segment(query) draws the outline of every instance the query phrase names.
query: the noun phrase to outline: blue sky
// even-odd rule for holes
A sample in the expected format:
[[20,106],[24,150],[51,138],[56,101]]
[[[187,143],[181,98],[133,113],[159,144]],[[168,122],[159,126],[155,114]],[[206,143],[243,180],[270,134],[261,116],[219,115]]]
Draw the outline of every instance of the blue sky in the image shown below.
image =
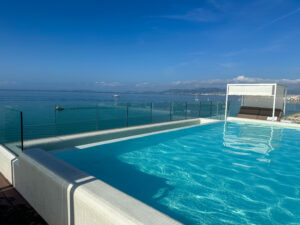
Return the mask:
[[243,81],[248,82],[276,80],[291,83],[300,82],[300,0],[255,0],[251,1],[225,0],[200,0],[196,1],[186,0],[145,0],[127,1],[123,0],[93,1],[89,0],[81,1],[2,1],[0,3],[0,88],[75,88],[91,88],[106,89],[132,87],[143,89],[149,88],[216,84],[233,81]]

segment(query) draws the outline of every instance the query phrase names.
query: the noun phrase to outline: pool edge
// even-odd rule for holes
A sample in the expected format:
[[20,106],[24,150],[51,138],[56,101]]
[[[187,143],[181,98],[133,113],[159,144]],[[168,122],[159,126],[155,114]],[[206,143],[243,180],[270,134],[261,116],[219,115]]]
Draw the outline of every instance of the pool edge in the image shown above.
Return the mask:
[[220,121],[220,120],[201,118],[197,118],[195,119],[191,119],[176,121],[159,123],[143,125],[121,128],[105,130],[76,134],[70,135],[66,135],[53,137],[40,139],[30,140],[24,142],[25,149],[38,148],[51,151],[52,150],[63,149],[102,141],[131,136],[139,134],[147,133],[164,130],[195,125],[205,124],[213,122]]

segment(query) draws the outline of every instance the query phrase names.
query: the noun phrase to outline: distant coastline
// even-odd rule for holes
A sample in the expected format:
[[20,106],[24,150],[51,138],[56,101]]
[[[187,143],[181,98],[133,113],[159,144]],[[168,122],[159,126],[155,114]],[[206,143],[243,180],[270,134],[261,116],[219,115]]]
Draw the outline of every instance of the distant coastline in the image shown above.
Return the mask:
[[[171,89],[163,91],[110,91],[88,90],[76,90],[78,89],[70,90],[65,90],[57,89],[59,90],[47,89],[44,90],[40,89],[1,89],[0,87],[0,91],[6,91],[27,92],[48,92],[77,93],[87,93],[120,94],[153,94],[162,95],[160,94],[167,95],[189,95],[218,96],[223,96],[227,95],[225,89],[217,88],[210,88],[188,89]],[[300,92],[299,94],[292,90],[291,92],[292,94],[287,95],[287,100],[288,102],[292,102],[299,103],[300,101]]]
[[162,94],[189,95],[215,95],[224,96],[226,92],[221,89],[215,88],[202,88],[200,89],[172,89],[164,91],[108,91],[88,90],[56,90],[50,89],[46,90],[32,89],[0,89],[0,91],[20,91],[25,92],[23,91],[34,92],[66,92],[71,93],[69,92],[80,93],[101,93],[116,94],[114,93],[121,94]]
[[217,95],[224,96],[225,94],[225,89],[217,88],[200,88],[196,89],[172,89],[161,92],[161,93],[166,94],[182,94],[199,95]]

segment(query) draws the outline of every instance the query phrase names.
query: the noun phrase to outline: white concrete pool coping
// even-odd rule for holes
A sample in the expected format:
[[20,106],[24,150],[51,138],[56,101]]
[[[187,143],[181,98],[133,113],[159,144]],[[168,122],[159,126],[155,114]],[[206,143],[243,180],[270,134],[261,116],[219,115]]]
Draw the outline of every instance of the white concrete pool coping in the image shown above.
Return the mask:
[[84,145],[80,145],[76,146],[77,149],[81,149],[88,148],[101,145],[117,142],[124,141],[126,140],[139,138],[151,135],[159,134],[174,131],[191,128],[192,127],[194,127],[207,124],[209,123],[220,122],[219,120],[215,120],[208,119],[204,120],[200,120],[203,121],[199,124],[185,126],[178,128],[169,129],[160,131],[152,132],[137,135],[127,136],[129,137],[118,138],[110,140],[97,142],[89,144]]

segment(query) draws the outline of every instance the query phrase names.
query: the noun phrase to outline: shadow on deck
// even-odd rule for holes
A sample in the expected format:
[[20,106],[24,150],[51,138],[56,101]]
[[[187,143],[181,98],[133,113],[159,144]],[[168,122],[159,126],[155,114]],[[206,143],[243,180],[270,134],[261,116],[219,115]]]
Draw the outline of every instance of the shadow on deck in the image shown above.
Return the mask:
[[3,176],[0,172],[0,225],[45,225],[47,224],[37,213],[29,204],[15,189]]

